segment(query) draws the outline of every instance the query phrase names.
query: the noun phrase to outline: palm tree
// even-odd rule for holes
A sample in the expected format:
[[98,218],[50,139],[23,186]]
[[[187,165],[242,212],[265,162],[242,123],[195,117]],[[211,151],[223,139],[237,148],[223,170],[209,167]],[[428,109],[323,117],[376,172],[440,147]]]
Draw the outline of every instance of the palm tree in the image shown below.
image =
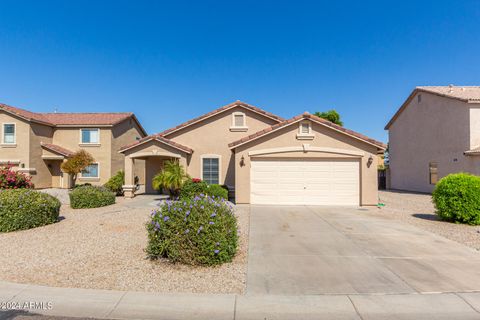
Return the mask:
[[185,169],[180,164],[178,160],[166,161],[163,169],[152,179],[152,187],[156,190],[167,189],[171,197],[175,199],[178,198],[179,194],[181,188],[185,182],[189,177],[185,171]]

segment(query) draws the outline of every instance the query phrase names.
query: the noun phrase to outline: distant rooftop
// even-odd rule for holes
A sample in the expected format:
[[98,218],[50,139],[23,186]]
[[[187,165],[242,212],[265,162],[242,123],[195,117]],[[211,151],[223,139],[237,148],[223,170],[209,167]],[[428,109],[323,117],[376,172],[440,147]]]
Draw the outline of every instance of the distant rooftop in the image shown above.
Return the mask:
[[480,86],[457,86],[452,85],[448,86],[420,86],[416,87],[416,89],[444,96],[458,99],[469,102],[480,102]]

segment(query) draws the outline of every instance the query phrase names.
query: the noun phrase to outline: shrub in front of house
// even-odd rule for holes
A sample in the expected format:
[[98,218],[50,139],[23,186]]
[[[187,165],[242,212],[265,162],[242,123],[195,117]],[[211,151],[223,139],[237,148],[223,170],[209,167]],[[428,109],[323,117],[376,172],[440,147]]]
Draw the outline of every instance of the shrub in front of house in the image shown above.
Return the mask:
[[218,197],[225,199],[228,199],[228,191],[220,185],[214,184],[209,184],[197,178],[193,178],[186,181],[182,187],[180,191],[180,198],[185,199],[192,198],[201,194],[206,194],[211,196]]
[[116,197],[114,193],[103,187],[95,186],[81,186],[75,188],[69,193],[70,201],[70,206],[75,209],[84,208],[94,208],[101,207],[114,204]]
[[8,232],[18,230],[23,230],[41,226],[53,223],[58,220],[61,204],[58,199],[48,194],[28,189],[9,189],[7,190],[0,190],[0,232]]
[[178,262],[191,265],[216,265],[232,261],[237,249],[238,239],[236,218],[231,204],[223,199],[204,195],[200,195],[190,199],[182,199],[178,201],[168,201],[160,208],[152,212],[151,219],[147,224],[148,236],[148,244],[146,251],[150,258],[154,259],[162,257],[167,258],[173,262]]
[[213,185],[208,185],[208,187],[205,193],[211,196],[217,197],[225,199],[228,199],[228,190],[222,186],[217,184],[211,184]]
[[480,177],[465,173],[460,173],[456,174],[451,174],[441,179],[436,185],[432,195],[432,199],[436,209],[436,212],[441,219],[446,221],[476,225],[480,225]]
[[33,188],[34,186],[32,182],[30,177],[23,173],[19,172],[13,170],[11,166],[6,166],[4,167],[0,167],[0,189],[14,189],[29,188]]
[[123,190],[124,180],[125,174],[124,176],[124,171],[120,170],[113,176],[104,184],[104,187],[113,192],[118,196],[124,195],[123,194]]

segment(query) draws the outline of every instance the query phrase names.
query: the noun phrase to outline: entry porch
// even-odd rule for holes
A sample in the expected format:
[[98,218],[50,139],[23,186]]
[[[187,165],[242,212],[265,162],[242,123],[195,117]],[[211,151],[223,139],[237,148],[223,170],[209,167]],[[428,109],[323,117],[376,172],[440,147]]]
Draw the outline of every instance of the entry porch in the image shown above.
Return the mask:
[[152,188],[152,180],[156,174],[160,172],[164,167],[166,161],[176,160],[186,169],[192,152],[187,148],[174,143],[169,140],[160,138],[153,138],[131,148],[127,148],[119,151],[125,155],[125,184],[123,187],[125,197],[130,198],[136,197],[137,189],[137,185],[135,182],[135,173],[139,162],[144,162],[145,189],[145,193],[150,194],[158,192]]

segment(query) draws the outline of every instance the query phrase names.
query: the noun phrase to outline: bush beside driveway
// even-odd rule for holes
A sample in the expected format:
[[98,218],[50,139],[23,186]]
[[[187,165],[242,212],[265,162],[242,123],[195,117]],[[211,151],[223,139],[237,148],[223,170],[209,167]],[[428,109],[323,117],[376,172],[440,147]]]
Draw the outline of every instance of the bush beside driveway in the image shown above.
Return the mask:
[[478,250],[480,250],[480,226],[473,226],[453,223],[440,220],[436,214],[431,195],[396,191],[379,191],[380,202],[386,205],[378,210],[370,210],[369,214],[382,217],[401,221],[442,236]]

